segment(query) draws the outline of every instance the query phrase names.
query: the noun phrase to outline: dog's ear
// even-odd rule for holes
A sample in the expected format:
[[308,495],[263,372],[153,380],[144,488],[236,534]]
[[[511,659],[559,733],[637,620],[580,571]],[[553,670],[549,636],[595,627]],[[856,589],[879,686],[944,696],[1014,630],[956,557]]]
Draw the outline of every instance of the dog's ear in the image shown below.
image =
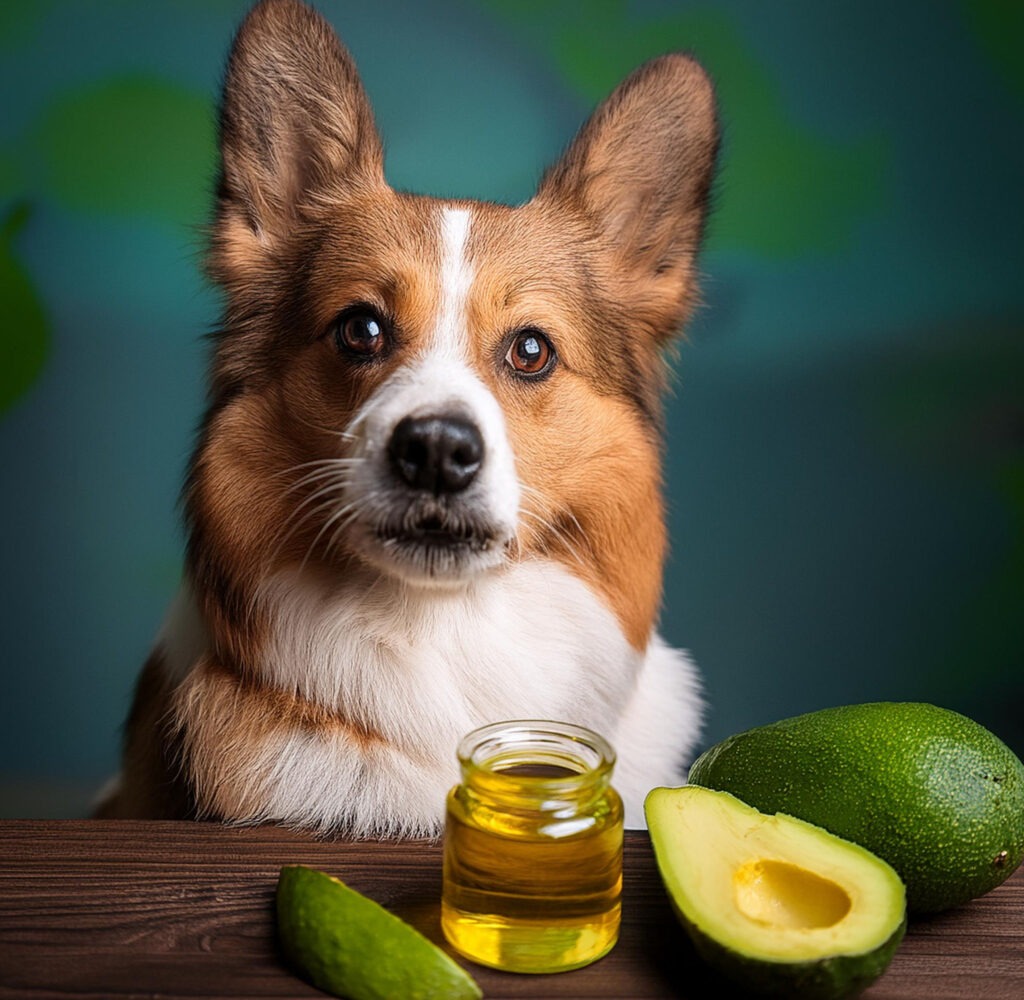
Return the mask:
[[694,296],[695,262],[702,238],[719,139],[714,93],[707,75],[693,59],[681,54],[667,54],[643,65],[617,87],[586,122],[560,161],[542,178],[537,199],[550,199],[569,210],[582,213],[610,252],[634,295],[663,338],[673,334],[684,319]]
[[372,113],[354,64],[328,23],[316,12],[297,0],[264,0],[251,11],[237,33],[229,58],[220,112],[221,171],[218,195],[218,222],[222,228],[235,229],[241,224],[262,241],[272,242],[275,236],[286,232],[304,204],[312,203],[340,185],[383,184],[383,151]]

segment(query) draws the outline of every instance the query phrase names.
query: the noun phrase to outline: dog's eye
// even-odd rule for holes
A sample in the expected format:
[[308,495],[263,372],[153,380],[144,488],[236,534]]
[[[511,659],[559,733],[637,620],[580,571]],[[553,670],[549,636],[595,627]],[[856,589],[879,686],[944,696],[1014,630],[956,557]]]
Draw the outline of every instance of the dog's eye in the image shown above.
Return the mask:
[[387,322],[372,307],[361,305],[345,310],[335,322],[334,337],[339,349],[350,356],[360,359],[368,359],[376,357],[383,353],[388,345],[389,337],[389,328]]
[[545,335],[538,330],[527,329],[518,332],[514,337],[505,358],[506,363],[518,374],[535,376],[545,374],[550,370],[555,358],[554,349]]

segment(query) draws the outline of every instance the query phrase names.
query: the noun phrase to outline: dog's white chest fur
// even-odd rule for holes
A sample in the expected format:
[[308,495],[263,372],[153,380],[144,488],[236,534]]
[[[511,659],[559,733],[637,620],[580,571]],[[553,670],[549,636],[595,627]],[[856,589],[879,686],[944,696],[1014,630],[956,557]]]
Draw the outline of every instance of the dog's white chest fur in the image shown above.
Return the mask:
[[[699,730],[700,702],[694,670],[685,657],[653,638],[644,655],[628,644],[613,615],[586,586],[556,564],[537,560],[517,563],[452,590],[415,588],[375,575],[357,575],[328,590],[297,575],[279,576],[263,588],[260,596],[273,622],[271,638],[256,669],[266,683],[332,710],[354,725],[327,732],[292,727],[281,734],[271,731],[252,747],[251,773],[235,775],[238,783],[259,783],[260,815],[248,819],[273,820],[320,828],[343,828],[358,835],[436,832],[447,790],[459,779],[454,750],[461,736],[481,724],[508,719],[563,719],[586,725],[609,738],[620,757],[613,780],[626,802],[628,825],[643,826],[642,799],[652,785],[681,782],[677,764],[692,749]],[[161,635],[166,667],[176,680],[184,679],[202,648],[194,609],[184,594]]]

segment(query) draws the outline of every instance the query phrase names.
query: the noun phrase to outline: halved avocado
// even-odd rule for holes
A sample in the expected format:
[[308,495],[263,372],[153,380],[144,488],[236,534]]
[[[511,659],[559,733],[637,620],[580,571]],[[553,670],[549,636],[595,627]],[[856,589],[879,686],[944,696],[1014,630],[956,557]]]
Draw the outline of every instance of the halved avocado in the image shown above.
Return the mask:
[[901,940],[906,926],[905,886],[890,865],[866,850],[810,824],[783,814],[764,815],[728,793],[692,786],[655,789],[646,797],[645,810],[658,867],[675,909],[701,956],[725,975],[749,989],[764,993],[831,1000],[861,991],[886,969]]

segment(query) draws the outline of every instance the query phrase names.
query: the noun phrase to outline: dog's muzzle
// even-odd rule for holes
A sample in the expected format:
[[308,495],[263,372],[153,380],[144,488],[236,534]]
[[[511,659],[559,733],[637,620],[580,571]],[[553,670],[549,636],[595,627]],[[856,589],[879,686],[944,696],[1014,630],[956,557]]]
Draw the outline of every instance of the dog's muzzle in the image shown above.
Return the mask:
[[517,529],[520,489],[499,403],[470,370],[444,359],[429,360],[386,382],[346,430],[354,461],[343,504],[355,513],[348,525],[349,537],[369,562],[410,582],[440,583],[465,581],[504,562]]

